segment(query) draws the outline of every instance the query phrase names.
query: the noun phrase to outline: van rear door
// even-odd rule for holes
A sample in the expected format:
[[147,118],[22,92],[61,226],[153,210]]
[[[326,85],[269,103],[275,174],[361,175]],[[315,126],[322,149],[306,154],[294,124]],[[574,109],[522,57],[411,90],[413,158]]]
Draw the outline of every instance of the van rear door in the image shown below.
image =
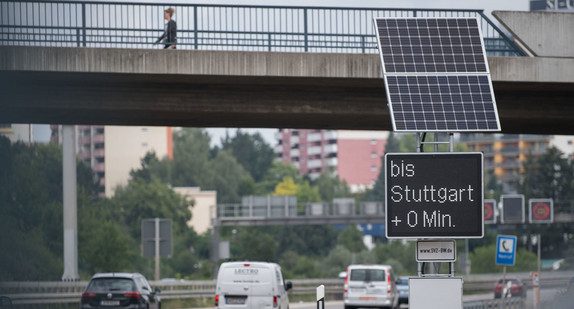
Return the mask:
[[[252,279],[250,290],[249,299],[250,308],[255,308],[259,309],[268,308],[273,308],[274,298],[278,294],[276,284],[273,280],[273,268],[266,264],[252,264],[248,267],[251,269]],[[275,303],[279,300],[275,299]]]
[[387,287],[386,274],[384,269],[362,268],[352,269],[350,273],[349,284],[349,299],[352,299],[356,301],[367,302],[375,302],[380,300],[379,297],[387,295]]
[[249,263],[231,263],[233,264],[222,265],[218,278],[218,290],[215,292],[222,297],[219,301],[219,308],[233,308],[238,309],[249,308],[260,309],[273,307],[273,298],[274,286],[272,280],[271,268],[265,264]]
[[219,308],[250,308],[249,303],[249,296],[252,280],[253,282],[252,275],[249,269],[240,264],[229,264],[231,265],[226,265],[219,271],[218,280],[218,291],[215,292],[223,298],[219,300]]

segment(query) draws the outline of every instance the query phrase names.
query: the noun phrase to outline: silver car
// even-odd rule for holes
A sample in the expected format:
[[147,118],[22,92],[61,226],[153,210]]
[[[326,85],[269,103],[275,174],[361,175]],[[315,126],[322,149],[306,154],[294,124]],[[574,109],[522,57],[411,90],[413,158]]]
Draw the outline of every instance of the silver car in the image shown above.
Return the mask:
[[399,304],[399,295],[396,284],[396,278],[391,266],[387,265],[350,265],[348,268],[344,286],[344,303],[345,309],[366,308],[398,308]]

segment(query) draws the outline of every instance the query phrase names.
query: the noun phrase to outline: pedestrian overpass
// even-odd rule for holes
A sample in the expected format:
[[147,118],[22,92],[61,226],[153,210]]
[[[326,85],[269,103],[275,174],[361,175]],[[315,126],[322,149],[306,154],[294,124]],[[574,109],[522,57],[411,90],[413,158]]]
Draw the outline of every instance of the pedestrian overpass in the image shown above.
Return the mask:
[[536,134],[573,134],[574,110],[574,44],[564,31],[564,39],[557,38],[555,29],[572,29],[571,13],[494,12],[514,35],[514,41],[480,10],[428,10],[406,9],[187,5],[176,5],[179,50],[161,50],[151,45],[163,29],[162,4],[9,1],[0,3],[0,10],[11,13],[0,16],[0,123],[27,123],[184,126],[189,127],[256,127],[326,129],[391,130],[391,125],[372,22],[374,16],[470,16],[478,18],[481,24],[503,133]]

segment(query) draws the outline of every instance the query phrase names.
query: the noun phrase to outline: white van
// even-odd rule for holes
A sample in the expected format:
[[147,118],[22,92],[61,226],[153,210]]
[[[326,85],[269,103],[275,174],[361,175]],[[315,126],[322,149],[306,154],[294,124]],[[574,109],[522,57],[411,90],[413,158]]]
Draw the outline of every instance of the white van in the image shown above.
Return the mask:
[[261,262],[226,262],[221,265],[218,273],[216,285],[215,308],[254,309],[288,309],[289,305],[288,293],[287,292],[292,286],[291,282],[285,282],[279,265],[275,263]]
[[399,304],[398,301],[399,299],[396,284],[396,278],[390,265],[350,265],[348,268],[344,286],[344,303],[345,309],[364,308],[374,307],[379,308],[398,308]]

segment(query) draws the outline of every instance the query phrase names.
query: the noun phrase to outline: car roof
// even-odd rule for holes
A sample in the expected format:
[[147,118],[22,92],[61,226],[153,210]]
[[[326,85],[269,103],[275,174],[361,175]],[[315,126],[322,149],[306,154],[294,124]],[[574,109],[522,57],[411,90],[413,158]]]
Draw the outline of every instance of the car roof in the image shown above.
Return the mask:
[[141,274],[137,273],[97,273],[92,276],[92,279],[103,278],[116,278],[133,279],[133,278],[142,276]]
[[393,268],[389,265],[373,264],[354,264],[348,266],[348,269],[354,269],[358,268],[365,269],[378,269],[385,268],[383,269],[389,268]]
[[263,266],[277,266],[281,267],[276,263],[270,262],[250,261],[242,261],[240,262],[224,262],[220,267],[220,268],[224,266],[242,266],[246,265]]

